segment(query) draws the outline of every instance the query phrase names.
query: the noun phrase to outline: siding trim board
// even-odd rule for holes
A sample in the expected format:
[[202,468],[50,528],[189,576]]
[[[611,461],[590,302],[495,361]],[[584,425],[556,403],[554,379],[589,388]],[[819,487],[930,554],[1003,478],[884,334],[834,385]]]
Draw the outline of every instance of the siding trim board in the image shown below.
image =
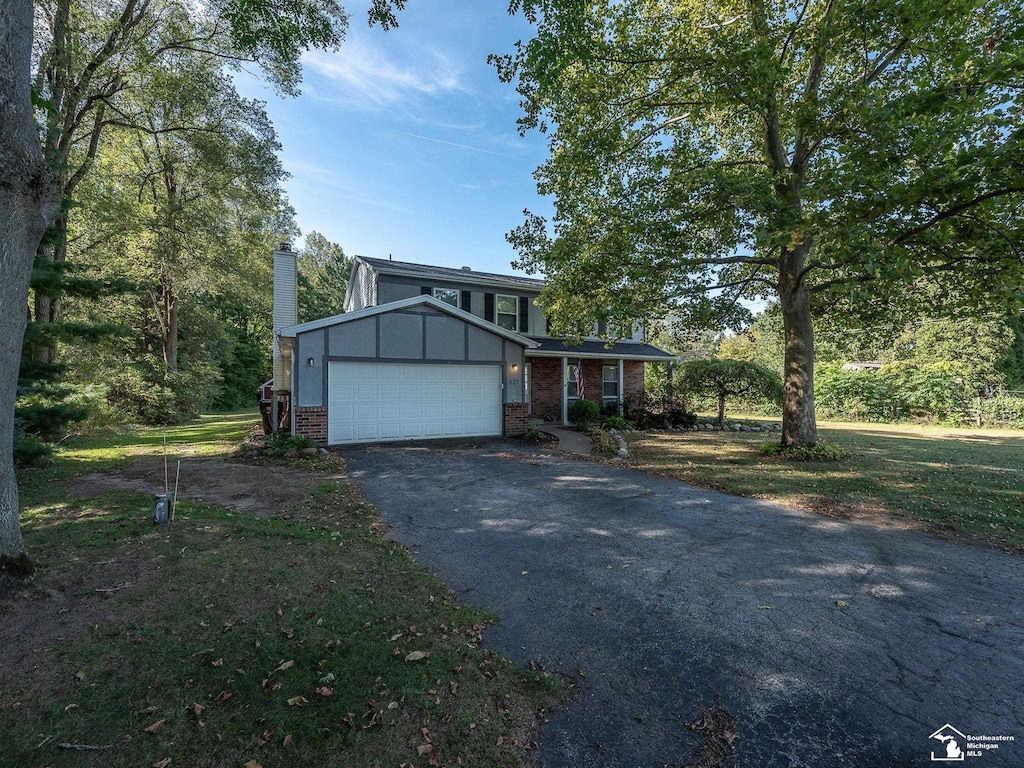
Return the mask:
[[471,365],[505,365],[504,361],[488,359],[484,360],[458,360],[433,358],[419,359],[409,358],[375,357],[344,355],[330,355],[326,358],[326,362],[356,362],[379,363],[426,364]]

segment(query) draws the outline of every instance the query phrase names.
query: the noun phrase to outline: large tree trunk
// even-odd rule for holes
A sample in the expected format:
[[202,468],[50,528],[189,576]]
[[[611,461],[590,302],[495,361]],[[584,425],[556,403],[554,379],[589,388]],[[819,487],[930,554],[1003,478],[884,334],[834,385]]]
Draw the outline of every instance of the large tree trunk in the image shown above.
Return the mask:
[[27,301],[33,261],[43,234],[59,211],[59,192],[42,158],[30,95],[30,61],[33,33],[33,0],[5,0],[4,12],[0,14],[0,170],[0,275],[0,565],[25,558],[25,548],[18,524],[19,502],[13,463],[14,407],[23,338],[27,317]]
[[810,304],[810,293],[802,274],[805,264],[808,246],[803,244],[794,248],[785,249],[780,258],[780,272],[779,293],[784,326],[784,350],[782,445],[789,447],[801,445],[812,446],[818,441],[813,390],[814,343]]
[[724,423],[726,396],[725,394],[720,393],[718,397],[718,422],[719,426],[723,425]]

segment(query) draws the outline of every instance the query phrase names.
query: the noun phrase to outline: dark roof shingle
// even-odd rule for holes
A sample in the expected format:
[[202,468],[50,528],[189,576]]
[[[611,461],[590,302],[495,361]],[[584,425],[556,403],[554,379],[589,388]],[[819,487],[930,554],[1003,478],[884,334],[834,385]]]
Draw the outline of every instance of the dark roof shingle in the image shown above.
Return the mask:
[[357,257],[379,271],[390,272],[453,280],[469,278],[477,280],[516,285],[537,290],[543,287],[544,283],[542,279],[492,273],[456,268],[427,265],[361,256]]
[[564,339],[548,337],[531,337],[532,341],[537,341],[540,346],[531,352],[563,352],[568,356],[575,354],[596,354],[612,358],[621,356],[626,357],[639,356],[656,358],[668,360],[675,359],[674,355],[650,344],[630,342],[617,342],[609,348],[604,341],[585,341],[576,345],[570,345]]

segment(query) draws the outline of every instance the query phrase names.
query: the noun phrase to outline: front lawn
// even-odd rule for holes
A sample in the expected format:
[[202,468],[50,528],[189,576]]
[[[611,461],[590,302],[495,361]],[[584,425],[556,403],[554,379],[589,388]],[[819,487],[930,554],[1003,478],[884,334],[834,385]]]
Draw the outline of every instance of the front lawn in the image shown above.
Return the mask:
[[[340,459],[315,459],[285,468],[291,499],[279,509],[258,515],[194,500],[180,502],[175,523],[160,528],[151,522],[152,496],[133,489],[108,489],[119,480],[139,478],[125,471],[127,458],[148,460],[161,480],[162,430],[148,430],[73,446],[50,469],[30,473],[23,523],[27,544],[39,564],[35,582],[0,596],[0,730],[4,735],[3,766],[372,766],[519,766],[532,764],[537,713],[556,704],[562,687],[540,670],[522,670],[480,645],[482,629],[494,618],[466,605],[401,547],[382,538],[377,512],[346,479]],[[261,470],[229,460],[227,449],[254,421],[213,418],[168,432],[177,454],[201,455],[208,474],[248,476]],[[80,468],[105,467],[104,485],[64,482]],[[65,489],[108,488],[90,497],[68,498]],[[189,488],[195,499],[204,493],[193,470]]]
[[637,467],[701,486],[739,495],[773,499],[822,512],[842,514],[891,514],[919,520],[936,527],[969,534],[1001,546],[1024,549],[1024,431],[963,429],[856,423],[820,422],[820,439],[841,443],[850,453],[846,460],[833,464],[798,463],[761,455],[757,448],[767,440],[778,440],[778,434],[714,432],[680,433],[634,433],[628,437],[632,462]]

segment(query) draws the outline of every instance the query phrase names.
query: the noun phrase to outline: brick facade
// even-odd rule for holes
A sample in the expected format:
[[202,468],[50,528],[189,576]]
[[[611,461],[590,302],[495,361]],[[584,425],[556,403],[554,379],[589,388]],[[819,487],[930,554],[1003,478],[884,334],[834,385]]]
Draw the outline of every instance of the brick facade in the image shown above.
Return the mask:
[[[532,418],[561,423],[562,415],[562,359],[554,357],[534,357],[530,359],[531,369],[531,394]],[[582,358],[585,398],[602,406],[602,377],[604,364],[618,364],[617,358],[606,359]],[[623,373],[624,396],[635,398],[644,393],[644,361],[628,361],[624,362]],[[569,356],[570,366],[575,365],[579,359]]]
[[311,438],[319,446],[326,446],[328,437],[327,432],[327,407],[295,407],[295,435]]
[[642,361],[624,361],[624,371],[623,375],[624,383],[624,393],[625,397],[636,400],[644,394],[645,388],[645,363]]
[[505,437],[516,437],[524,435],[527,429],[528,416],[528,407],[526,403],[504,403],[504,420],[503,429]]
[[550,422],[561,423],[562,415],[562,391],[561,376],[562,362],[561,358],[545,357],[529,358],[531,379],[530,384],[530,393],[532,409],[531,416],[536,419],[542,419]]

